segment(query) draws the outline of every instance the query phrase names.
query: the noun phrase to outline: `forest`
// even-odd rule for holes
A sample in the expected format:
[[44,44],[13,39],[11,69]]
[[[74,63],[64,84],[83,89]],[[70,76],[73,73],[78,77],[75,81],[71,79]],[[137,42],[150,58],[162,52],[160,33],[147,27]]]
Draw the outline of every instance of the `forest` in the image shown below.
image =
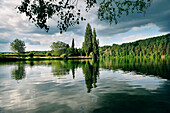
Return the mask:
[[170,53],[170,34],[166,34],[168,35],[156,36],[158,37],[149,38],[144,40],[140,40],[130,43],[124,43],[120,45],[116,44],[114,44],[111,46],[106,46],[100,47],[100,48],[99,52],[101,57],[109,56],[118,57],[155,57],[168,56]]

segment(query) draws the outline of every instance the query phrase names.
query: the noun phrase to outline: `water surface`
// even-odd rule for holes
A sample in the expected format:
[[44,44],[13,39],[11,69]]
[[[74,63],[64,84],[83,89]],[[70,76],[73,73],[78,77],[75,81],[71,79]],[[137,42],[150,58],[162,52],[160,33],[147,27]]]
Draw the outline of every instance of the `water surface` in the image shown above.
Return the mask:
[[169,77],[170,67],[169,60],[161,59],[102,59],[98,62],[94,62],[90,60],[66,61],[43,61],[21,62],[6,62],[0,63],[0,113],[9,112],[36,112],[45,113],[49,112],[66,113],[87,113],[91,112],[100,113],[128,113],[166,113],[170,112],[170,84]]

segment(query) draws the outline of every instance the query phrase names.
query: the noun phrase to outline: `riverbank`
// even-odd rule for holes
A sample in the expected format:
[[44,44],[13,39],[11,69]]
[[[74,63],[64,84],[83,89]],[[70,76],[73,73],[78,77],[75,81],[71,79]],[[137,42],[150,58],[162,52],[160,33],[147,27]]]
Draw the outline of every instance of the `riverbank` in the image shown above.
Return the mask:
[[3,62],[12,61],[28,61],[43,60],[70,60],[85,59],[93,59],[91,57],[81,56],[77,56],[73,57],[69,57],[65,58],[59,57],[32,57],[34,58],[26,57],[22,58],[24,57],[0,57],[0,61],[2,62],[5,61]]

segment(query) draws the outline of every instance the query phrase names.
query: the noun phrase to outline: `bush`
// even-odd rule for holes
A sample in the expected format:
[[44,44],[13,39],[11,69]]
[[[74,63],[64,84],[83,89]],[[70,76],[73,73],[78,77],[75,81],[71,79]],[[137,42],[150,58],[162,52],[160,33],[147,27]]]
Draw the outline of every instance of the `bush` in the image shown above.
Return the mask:
[[34,54],[35,53],[31,52],[27,55],[31,58],[33,58]]
[[49,52],[47,52],[46,56],[51,56],[53,55]]
[[66,55],[69,57],[72,56],[71,52],[70,54]]
[[94,57],[92,56],[94,55],[92,51],[89,55],[89,57]]
[[59,57],[63,58],[67,58],[67,54],[63,54]]

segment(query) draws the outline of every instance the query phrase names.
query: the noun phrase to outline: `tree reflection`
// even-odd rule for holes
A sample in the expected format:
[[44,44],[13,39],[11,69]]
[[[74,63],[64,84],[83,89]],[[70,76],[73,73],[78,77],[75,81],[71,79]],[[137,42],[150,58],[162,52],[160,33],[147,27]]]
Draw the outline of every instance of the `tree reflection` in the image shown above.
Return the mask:
[[17,67],[12,70],[12,74],[11,75],[12,79],[19,80],[23,80],[21,79],[25,78],[26,75],[25,70],[25,65],[26,64],[22,63],[19,62],[17,66]]
[[90,61],[92,62],[86,61],[71,61],[67,60],[69,61],[61,61],[53,62],[52,65],[52,72],[54,76],[59,76],[68,75],[70,71],[71,70],[73,78],[74,80],[75,78],[75,69],[79,67],[82,67],[83,71],[83,73],[85,76],[85,81],[87,89],[87,92],[90,93],[92,88],[96,88],[97,87],[96,82],[97,84],[97,77],[99,74],[99,62]]
[[30,64],[31,69],[34,65],[34,62],[32,60],[30,63]]
[[83,73],[85,76],[85,81],[87,89],[87,92],[90,93],[92,88],[94,87],[95,89],[97,87],[96,82],[97,84],[97,77],[99,74],[99,63],[97,62],[92,62],[92,63],[91,65],[89,61],[85,61],[87,62],[82,66],[83,72]]
[[58,62],[53,62],[52,65],[52,72],[54,76],[60,76],[69,74],[70,69],[72,71],[73,79],[75,78],[75,68],[79,67],[77,66],[81,64],[79,61],[56,61]]
[[65,61],[58,61],[53,63],[52,64],[52,72],[54,76],[60,76],[69,74],[69,69],[67,65],[69,64],[65,63]]
[[135,58],[137,59],[133,58],[115,58],[113,59],[101,59],[100,62],[100,67],[105,69],[114,70],[120,69],[124,71],[131,71],[129,72],[133,71],[137,73],[148,75],[153,75],[168,79],[170,79],[169,73],[170,67],[169,63],[169,59],[160,59],[144,58]]

